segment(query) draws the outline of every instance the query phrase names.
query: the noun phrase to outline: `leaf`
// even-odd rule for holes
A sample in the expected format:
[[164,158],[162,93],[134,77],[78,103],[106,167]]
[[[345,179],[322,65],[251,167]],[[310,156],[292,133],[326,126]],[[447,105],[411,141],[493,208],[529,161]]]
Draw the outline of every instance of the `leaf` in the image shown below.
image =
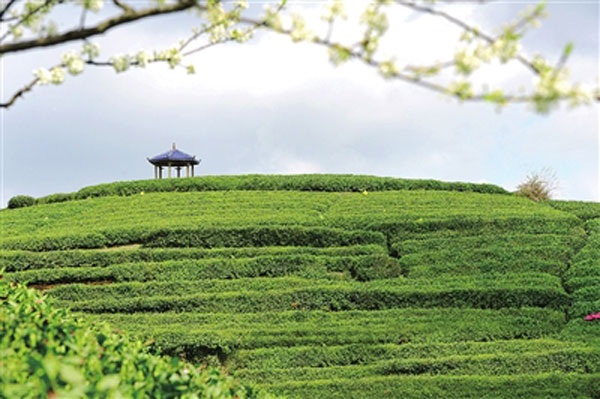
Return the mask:
[[120,376],[116,374],[112,374],[114,375],[108,375],[102,378],[97,385],[97,389],[103,391],[116,389],[119,386],[120,382]]

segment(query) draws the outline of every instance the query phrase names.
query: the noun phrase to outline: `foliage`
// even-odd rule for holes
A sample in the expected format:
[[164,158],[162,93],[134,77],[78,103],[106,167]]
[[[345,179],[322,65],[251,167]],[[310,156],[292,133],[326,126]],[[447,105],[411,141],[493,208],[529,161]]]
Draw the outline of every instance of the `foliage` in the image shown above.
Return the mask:
[[238,398],[271,398],[271,396],[239,383],[215,370],[201,370],[175,359],[159,357],[150,353],[147,346],[139,342],[130,342],[128,337],[114,331],[106,324],[90,324],[76,319],[63,309],[57,308],[44,297],[32,290],[0,280],[1,309],[0,348],[2,352],[0,380],[0,398],[37,398],[41,397],[96,398],[142,398],[146,397],[215,399]]
[[10,209],[26,207],[34,205],[35,201],[34,197],[23,195],[18,195],[13,197],[9,200],[7,205]]

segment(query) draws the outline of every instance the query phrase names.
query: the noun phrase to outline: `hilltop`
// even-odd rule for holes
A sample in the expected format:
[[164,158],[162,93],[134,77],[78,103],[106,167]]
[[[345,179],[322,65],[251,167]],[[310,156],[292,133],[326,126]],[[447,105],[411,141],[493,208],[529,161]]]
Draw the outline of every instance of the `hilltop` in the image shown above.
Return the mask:
[[263,176],[251,175],[109,183],[37,199],[32,207],[1,210],[0,262],[9,280],[25,282],[86,319],[105,321],[144,340],[153,339],[158,350],[190,361],[221,366],[236,377],[288,398],[572,398],[597,398],[600,394],[600,322],[584,322],[583,317],[600,309],[600,204],[571,202],[536,203],[493,185],[342,175]]

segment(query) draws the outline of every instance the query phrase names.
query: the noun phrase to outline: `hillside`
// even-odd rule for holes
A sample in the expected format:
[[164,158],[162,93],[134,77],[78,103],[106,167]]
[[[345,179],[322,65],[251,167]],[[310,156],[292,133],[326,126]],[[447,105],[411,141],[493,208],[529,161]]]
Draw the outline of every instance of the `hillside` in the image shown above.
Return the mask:
[[515,196],[496,186],[355,176],[305,175],[301,176],[235,176],[112,183],[39,199],[34,207],[1,210],[0,262],[8,280],[25,282],[88,319],[109,321],[113,327],[156,342],[157,349],[196,362],[219,363],[235,376],[291,398],[600,398],[600,321],[584,322],[585,315],[600,311],[600,207],[597,203],[555,202],[540,204]]

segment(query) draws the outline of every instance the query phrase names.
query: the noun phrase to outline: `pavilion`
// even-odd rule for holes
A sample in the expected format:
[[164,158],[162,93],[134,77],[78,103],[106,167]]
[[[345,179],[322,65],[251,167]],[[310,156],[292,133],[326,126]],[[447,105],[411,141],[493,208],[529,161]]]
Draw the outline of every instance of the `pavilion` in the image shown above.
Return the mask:
[[151,158],[147,158],[150,163],[154,165],[154,175],[155,179],[163,179],[163,167],[168,168],[168,178],[172,178],[172,167],[176,169],[177,173],[177,177],[181,177],[181,170],[184,166],[186,170],[186,177],[190,177],[190,168],[191,170],[191,177],[194,177],[194,166],[199,164],[200,160],[195,157],[185,153],[176,148],[176,144],[174,142],[170,151],[158,155]]

